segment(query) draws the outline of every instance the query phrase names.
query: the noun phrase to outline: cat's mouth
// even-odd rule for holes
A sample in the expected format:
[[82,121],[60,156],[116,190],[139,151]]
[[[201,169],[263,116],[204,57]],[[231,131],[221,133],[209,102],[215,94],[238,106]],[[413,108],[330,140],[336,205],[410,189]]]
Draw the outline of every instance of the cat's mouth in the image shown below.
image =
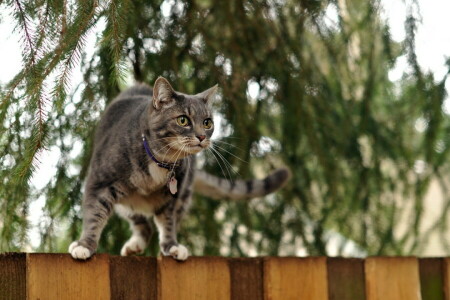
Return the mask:
[[203,143],[205,144],[200,143],[196,143],[198,144],[190,145],[189,147],[194,149],[198,149],[196,150],[200,151],[207,148],[209,145],[209,143]]
[[190,143],[186,145],[186,149],[185,151],[191,154],[194,154],[199,152],[209,147],[210,143],[211,142],[196,142]]
[[179,141],[171,147],[175,152],[179,153],[183,153],[186,155],[192,155],[200,152],[205,149],[209,147],[211,143],[210,140],[204,140],[200,142],[198,140],[194,139],[187,139]]

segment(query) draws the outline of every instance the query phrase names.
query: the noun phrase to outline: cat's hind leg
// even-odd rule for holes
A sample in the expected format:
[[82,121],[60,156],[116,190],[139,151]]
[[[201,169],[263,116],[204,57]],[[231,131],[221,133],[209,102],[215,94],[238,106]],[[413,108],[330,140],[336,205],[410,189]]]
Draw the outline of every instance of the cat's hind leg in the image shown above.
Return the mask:
[[129,221],[132,232],[132,235],[128,241],[124,245],[121,250],[121,256],[127,256],[137,254],[142,254],[147,246],[150,240],[153,233],[153,230],[149,222],[148,218],[144,216],[139,214],[125,215],[121,213],[117,210],[118,213]]

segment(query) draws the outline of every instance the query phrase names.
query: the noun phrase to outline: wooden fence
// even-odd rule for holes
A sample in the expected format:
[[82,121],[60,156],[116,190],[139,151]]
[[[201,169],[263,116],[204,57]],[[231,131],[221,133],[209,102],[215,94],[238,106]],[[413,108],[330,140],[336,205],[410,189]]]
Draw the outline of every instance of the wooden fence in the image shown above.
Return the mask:
[[450,299],[450,258],[372,257],[365,259],[353,259],[318,257],[300,258],[286,257],[243,258],[191,257],[185,262],[177,262],[170,258],[132,257],[120,257],[98,254],[86,262],[75,261],[68,254],[33,254],[11,253],[0,255],[0,300],[13,299],[45,300],[86,299],[90,300],[113,299],[169,299],[194,300],[231,299],[235,300],[268,299],[279,300],[299,299],[326,300],[330,299],[341,300],[389,300],[394,299],[405,300],[428,299],[433,300]]

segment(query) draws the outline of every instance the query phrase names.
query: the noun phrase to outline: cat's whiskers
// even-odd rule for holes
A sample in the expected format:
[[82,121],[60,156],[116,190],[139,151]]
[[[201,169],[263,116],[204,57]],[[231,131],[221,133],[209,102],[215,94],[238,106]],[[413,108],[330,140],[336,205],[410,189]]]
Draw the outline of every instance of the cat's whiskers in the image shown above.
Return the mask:
[[[180,154],[181,156],[182,151],[183,151],[185,146],[183,144],[183,146],[178,152],[177,151],[178,155],[175,161],[177,161],[179,157]],[[174,172],[175,166],[174,164],[171,171]]]
[[[219,165],[225,178],[227,178],[227,173],[226,175],[224,169],[227,171],[229,180],[232,180],[232,178],[230,170],[230,168],[232,172],[236,174],[240,174],[234,170],[231,165],[217,150],[212,147],[211,147],[207,149],[209,150],[209,151],[213,156]],[[219,157],[220,159],[220,160],[218,159]],[[223,168],[222,166],[223,163]]]
[[226,150],[226,149],[215,144],[213,145],[212,146],[212,147],[216,147],[221,150],[224,151],[229,154],[241,161],[248,164],[248,162],[242,159],[230,152]]
[[[162,138],[157,140],[175,139],[167,144],[156,150],[156,154],[160,155],[165,149],[164,155],[162,155],[162,161],[165,161],[166,157],[167,157],[170,150],[175,151],[171,156],[172,160],[174,157],[176,162],[184,153],[194,154],[200,151],[192,151],[191,148],[196,148],[192,145],[195,141],[195,139],[188,137],[179,137],[177,138],[171,137],[167,138]],[[207,150],[211,153],[221,169],[222,173],[225,177],[232,178],[231,173],[239,174],[233,168],[226,158],[221,154],[219,150],[222,150],[243,162],[248,163],[222,147],[216,144],[219,141],[209,141],[208,145],[202,148],[202,150]],[[177,145],[180,147],[173,147]],[[223,142],[225,144],[229,143]]]
[[242,140],[244,138],[240,137],[226,136],[227,137],[222,137],[222,139],[238,139]]
[[184,148],[186,149],[186,153],[191,155],[196,154],[202,150],[206,149],[204,148],[206,147],[201,146],[200,145],[201,149],[198,149],[197,146],[200,146],[193,143],[197,142],[195,141],[197,140],[191,137],[182,137],[180,143],[181,144],[185,146]]
[[174,145],[179,141],[176,140],[171,142],[170,143],[165,145],[157,150],[156,149],[156,153],[160,153],[161,152],[166,148],[169,148],[166,151],[166,155],[167,153],[171,148]]
[[238,175],[239,175],[239,173],[233,169],[232,165],[228,161],[218,150],[214,148],[214,146],[210,148],[221,158],[221,159],[224,163],[224,164],[227,168],[229,175],[230,173],[230,178],[231,180],[231,175],[229,170],[231,169],[232,172]]
[[[167,149],[164,154],[162,160],[164,161],[166,157],[170,150],[176,151],[175,153],[171,155],[173,159],[173,157],[177,156],[178,157],[174,160],[176,161],[178,160],[186,147],[184,146],[189,146],[187,142],[190,138],[188,137],[177,137],[179,138],[170,137],[175,140],[157,150],[157,154],[158,153],[162,152],[166,147]],[[172,147],[176,145],[180,145],[180,147]],[[193,153],[188,153],[191,154]]]
[[190,146],[189,143],[190,138],[188,137],[179,137],[178,140],[180,147],[182,147],[184,153],[185,152],[187,154],[192,154],[185,151],[186,147],[189,147]]
[[214,145],[216,143],[220,143],[230,146],[239,150],[245,151],[245,150],[241,148],[236,146],[233,144],[225,142],[221,140],[215,140],[213,141]]
[[[160,152],[167,147],[169,147],[173,144],[177,142],[176,140],[171,142],[170,142],[167,144],[166,144],[158,149],[151,149],[156,152],[154,153],[158,155],[159,155]],[[154,144],[155,142],[159,142],[167,140],[169,140],[169,141],[174,139],[174,137],[166,137],[162,138],[149,140],[151,141],[148,143]],[[151,148],[153,148],[152,146]]]
[[156,142],[159,142],[169,140],[169,141],[174,139],[176,137],[169,136],[171,137],[166,137],[155,139],[149,139],[148,142],[152,144]]
[[[171,149],[172,151],[172,147],[169,146],[171,145],[166,145],[166,147],[163,147],[161,150],[167,147],[167,149],[163,156],[162,160],[164,161],[166,160],[167,152],[168,154]],[[174,145],[176,142],[173,142]]]
[[224,177],[227,178],[227,177],[226,173],[225,173],[221,163],[217,158],[215,154],[212,150],[212,148],[208,148],[207,150],[209,150],[205,153],[211,153],[214,158],[217,162],[221,170]]
[[175,137],[170,136],[168,137],[164,137],[155,139],[151,139],[149,140],[153,142],[157,141],[169,139],[173,139]]
[[161,160],[164,161],[165,161],[165,159],[168,153],[171,149],[174,149],[171,146],[176,144],[178,141],[174,140],[176,141],[173,141],[157,150],[156,149],[156,154],[158,154],[159,156],[160,151],[161,153],[163,149],[167,148],[167,149]]
[[[180,156],[184,151],[184,147],[183,143],[180,142],[178,137],[176,140],[161,148],[160,151],[165,148],[167,147],[168,148],[165,153],[162,160],[164,161],[169,151],[172,150],[176,151],[175,153],[171,155],[171,159],[172,158],[176,157],[174,161],[177,162],[180,157]],[[172,147],[170,147],[177,144],[179,144],[183,147],[176,149],[175,149]]]

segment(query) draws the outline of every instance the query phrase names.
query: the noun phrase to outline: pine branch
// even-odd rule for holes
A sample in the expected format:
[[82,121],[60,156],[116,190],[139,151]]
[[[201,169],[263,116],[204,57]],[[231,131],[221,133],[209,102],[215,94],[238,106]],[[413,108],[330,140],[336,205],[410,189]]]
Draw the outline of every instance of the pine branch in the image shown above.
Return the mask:
[[30,30],[28,23],[28,19],[25,13],[19,0],[14,0],[15,5],[18,10],[19,15],[19,19],[22,23],[25,34],[25,39],[28,45],[30,52],[30,61],[33,66],[35,63],[35,56],[36,50],[35,52],[33,42],[32,40]]
[[41,91],[30,99],[31,102],[38,104],[38,113],[34,121],[31,137],[25,141],[25,147],[22,159],[15,169],[13,178],[19,183],[28,182],[36,168],[37,168],[40,162],[40,153],[45,150],[46,139],[48,133],[47,126],[46,115],[43,107],[39,107],[42,103],[47,102],[47,100]]
[[108,19],[108,22],[105,34],[105,39],[104,41],[108,43],[112,58],[112,63],[111,67],[112,75],[110,79],[115,85],[125,77],[126,66],[123,59],[123,50],[124,36],[127,22],[124,17],[128,15],[130,2],[127,0],[121,1],[111,0],[106,15]]
[[[21,176],[25,174],[25,170],[34,169],[30,167],[33,163],[36,153],[42,149],[44,141],[45,112],[44,107],[46,100],[41,91],[37,94],[30,94],[30,102],[36,103],[37,114],[34,127],[37,128],[37,132],[33,134],[33,145],[31,148],[31,154],[23,161],[27,162],[19,173]],[[25,69],[26,73],[30,73],[26,76],[21,76],[15,78],[19,79],[13,84],[13,88],[14,88],[24,79],[29,82],[30,74],[33,79],[39,76],[37,72],[36,63],[37,52],[35,49],[32,37],[31,30],[29,26],[29,21],[19,0],[15,0],[15,5],[18,11],[20,23],[22,24],[25,35],[25,40],[29,50],[29,55],[24,56]],[[7,95],[7,99],[11,96]],[[40,86],[40,91],[43,89]],[[14,91],[12,88],[11,93]]]
[[[85,13],[85,9],[80,9],[80,20],[76,19],[69,29],[67,25],[64,17],[62,21],[62,27],[65,28],[61,34],[61,40],[68,36],[67,33],[71,36],[78,37],[72,42],[66,41],[62,43],[69,44],[69,52],[68,56],[63,63],[63,67],[59,77],[58,83],[56,84],[54,92],[56,99],[61,99],[65,98],[67,92],[70,87],[69,78],[71,71],[75,65],[77,65],[81,57],[82,51],[86,43],[86,38],[92,27],[96,24],[97,20],[94,16],[96,15],[97,2],[94,2],[87,14]],[[74,30],[73,34],[70,32]]]
[[[20,3],[16,0],[16,4],[19,8],[20,20],[23,20],[26,36],[30,49],[31,54],[28,57],[29,62],[23,73],[18,75],[10,87],[9,93],[2,102],[2,106],[8,101],[14,91],[24,79],[26,83],[26,93],[29,98],[29,103],[32,109],[36,111],[36,116],[34,128],[31,141],[29,140],[25,159],[20,164],[17,174],[26,179],[29,177],[37,164],[39,152],[44,149],[46,136],[45,129],[46,116],[45,107],[48,100],[45,90],[45,81],[57,66],[61,64],[61,58],[68,54],[68,56],[65,60],[65,66],[60,79],[61,89],[65,92],[58,96],[64,95],[68,85],[70,71],[79,59],[82,49],[85,44],[85,36],[88,31],[96,22],[95,15],[97,5],[97,1],[91,2],[88,13],[80,12],[81,23],[77,23],[77,18],[72,26],[73,30],[73,35],[66,32],[62,32],[60,40],[54,51],[48,51],[37,61],[33,43],[30,32],[25,13]],[[41,42],[46,39],[42,35],[36,38]],[[65,19],[63,18],[62,29],[65,25]],[[41,30],[41,34],[46,34],[46,32]],[[87,9],[84,5],[83,9]]]
[[[7,106],[9,106],[11,98],[13,94],[16,90],[19,85],[25,78],[26,70],[23,70],[17,74],[9,83],[7,86],[7,91],[6,95],[2,98],[2,101],[0,105],[0,109],[2,110],[6,109]],[[0,121],[4,121],[1,118]]]

